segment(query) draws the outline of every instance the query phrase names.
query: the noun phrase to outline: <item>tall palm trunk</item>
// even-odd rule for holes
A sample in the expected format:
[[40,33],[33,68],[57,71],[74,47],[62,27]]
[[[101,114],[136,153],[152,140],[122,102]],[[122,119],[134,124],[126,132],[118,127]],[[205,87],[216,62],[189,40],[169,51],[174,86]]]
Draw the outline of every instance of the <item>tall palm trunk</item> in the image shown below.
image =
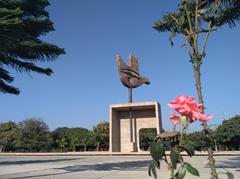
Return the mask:
[[[198,103],[203,105],[202,111],[204,114],[204,104],[202,92],[201,79],[201,64],[197,64],[197,66],[195,66],[193,65],[194,76],[195,78],[196,86],[198,97]],[[211,146],[209,146],[208,149],[208,156],[209,164],[211,168],[212,179],[218,179],[217,171],[216,170],[215,161],[213,156],[213,152]],[[206,122],[203,122],[202,124],[203,126],[206,138],[209,139],[209,128]]]

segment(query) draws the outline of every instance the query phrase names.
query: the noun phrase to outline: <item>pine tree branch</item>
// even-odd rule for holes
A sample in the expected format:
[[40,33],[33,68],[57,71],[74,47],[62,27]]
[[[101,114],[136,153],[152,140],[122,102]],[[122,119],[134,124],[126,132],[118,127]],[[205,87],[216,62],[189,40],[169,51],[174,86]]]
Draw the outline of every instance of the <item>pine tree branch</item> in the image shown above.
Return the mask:
[[0,91],[4,93],[9,93],[17,95],[21,92],[16,88],[12,86],[8,85],[2,80],[0,78]]

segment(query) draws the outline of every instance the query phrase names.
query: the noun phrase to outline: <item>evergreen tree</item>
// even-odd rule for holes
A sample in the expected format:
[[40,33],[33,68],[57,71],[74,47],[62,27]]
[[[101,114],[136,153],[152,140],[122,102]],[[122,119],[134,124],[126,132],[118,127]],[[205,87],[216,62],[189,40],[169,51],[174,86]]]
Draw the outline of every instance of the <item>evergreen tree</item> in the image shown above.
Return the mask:
[[49,18],[49,14],[45,9],[49,4],[48,0],[0,0],[0,69],[0,91],[4,93],[19,94],[19,90],[12,86],[8,84],[13,82],[14,78],[9,74],[8,67],[11,67],[20,72],[27,72],[32,71],[43,74],[50,75],[54,72],[49,68],[43,68],[36,65],[35,63],[40,61],[41,62],[49,61],[53,60],[60,55],[65,53],[63,49],[53,44],[48,43],[42,40],[40,37],[47,34],[49,32],[54,30],[53,23]]

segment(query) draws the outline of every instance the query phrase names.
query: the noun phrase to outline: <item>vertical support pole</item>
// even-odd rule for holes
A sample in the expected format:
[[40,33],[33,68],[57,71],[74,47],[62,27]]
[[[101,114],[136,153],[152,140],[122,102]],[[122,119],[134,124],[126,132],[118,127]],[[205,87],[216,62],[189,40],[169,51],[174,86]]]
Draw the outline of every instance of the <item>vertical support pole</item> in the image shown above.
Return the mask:
[[[133,109],[129,108],[129,120],[130,134],[130,142],[133,142],[133,132],[132,117],[132,110]],[[128,89],[128,99],[129,103],[132,103],[132,89],[130,86]]]
[[132,103],[132,87],[129,87],[128,90],[128,102],[131,103]]
[[133,131],[132,118],[132,111],[130,107],[129,112],[129,119],[130,133],[130,142],[133,142]]

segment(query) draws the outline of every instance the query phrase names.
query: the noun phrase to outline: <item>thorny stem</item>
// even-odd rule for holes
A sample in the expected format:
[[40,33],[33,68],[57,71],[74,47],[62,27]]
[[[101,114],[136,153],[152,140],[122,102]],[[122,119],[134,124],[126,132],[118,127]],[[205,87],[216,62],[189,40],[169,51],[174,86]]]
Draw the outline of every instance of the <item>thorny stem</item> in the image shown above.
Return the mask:
[[[194,74],[196,83],[196,87],[198,95],[198,100],[199,104],[204,104],[202,92],[201,79],[201,75],[200,71],[201,67],[201,64],[197,64],[196,67],[194,64],[193,71],[194,69]],[[202,113],[204,113],[204,108],[203,106]]]
[[171,178],[174,178],[174,170],[172,166],[171,167]]
[[[184,36],[186,43],[186,44],[190,57],[194,73],[194,75],[196,83],[196,87],[198,95],[198,102],[204,106],[203,95],[202,96],[201,76],[201,67],[202,59],[205,55],[206,43],[207,45],[208,38],[211,31],[212,26],[211,25],[211,20],[208,24],[208,29],[203,45],[201,56],[199,58],[199,53],[197,44],[198,38],[198,0],[196,0],[195,9],[195,31],[193,31],[193,26],[190,17],[188,9],[186,3],[185,5],[185,9],[187,16],[189,28],[190,33],[188,33],[188,39],[185,34]],[[213,156],[213,152],[211,147],[209,147],[208,150],[208,156],[209,162],[211,169],[212,179],[218,179],[218,176],[216,170],[215,161]],[[207,138],[209,137],[208,130],[209,128],[206,122],[203,122],[202,124],[204,128],[205,134]],[[193,45],[192,47],[189,43],[189,39],[193,41]],[[201,112],[204,113],[204,107]],[[182,139],[182,135],[181,133],[181,137]]]
[[186,46],[188,50],[190,58],[192,57],[192,52],[188,41],[186,35],[184,35],[185,43],[186,41]]
[[[212,27],[211,20],[208,24],[208,30],[205,37],[202,49],[201,54],[199,53],[198,46],[198,25],[198,0],[196,0],[195,9],[195,28],[193,32],[193,26],[190,17],[188,9],[187,4],[184,5],[187,17],[189,28],[190,29],[186,31],[188,35],[183,35],[186,43],[186,46],[188,50],[192,65],[194,73],[195,80],[196,82],[196,86],[198,97],[198,102],[204,106],[203,95],[202,96],[201,76],[201,70],[202,58],[204,58],[205,54],[206,46]],[[218,179],[218,176],[216,170],[215,161],[213,156],[213,152],[211,147],[209,147],[208,150],[208,157],[211,170],[212,179]],[[206,122],[202,123],[205,133],[206,137],[209,138],[209,136],[208,132],[209,128]],[[174,177],[174,169],[171,168],[171,176]],[[183,136],[183,130],[181,133],[180,143],[182,142]],[[192,41],[193,42],[193,46],[189,43]],[[202,113],[204,113],[204,108],[203,106]]]
[[179,145],[181,145],[183,140],[184,128],[182,124],[181,125],[181,130],[180,134],[181,134],[180,138]]
[[[198,102],[202,104],[204,103],[203,100],[201,84],[201,77],[200,70],[200,66],[199,64],[199,68],[196,68],[193,61],[191,61],[194,71],[195,78],[196,82],[196,86],[198,94]],[[209,162],[211,169],[212,179],[218,179],[218,176],[216,171],[215,162],[213,155],[213,152],[211,147],[209,147],[208,150],[208,156]],[[188,43],[186,36],[184,36],[184,37],[186,41],[186,45],[188,49],[191,60],[192,59],[191,49]],[[204,131],[208,131],[208,126],[206,122],[202,123],[203,126],[204,127]],[[204,112],[204,107],[202,110],[203,114]],[[209,137],[208,133],[207,135],[206,133],[206,137]],[[181,142],[181,139],[180,140]]]
[[165,154],[164,159],[164,160],[167,164],[169,168],[167,168],[171,170],[170,171],[171,178],[174,178],[174,168],[172,167],[172,163],[171,162],[169,163],[167,159],[167,157]]
[[[200,63],[195,67],[193,63],[193,67],[196,83],[196,87],[198,94],[198,101],[200,104],[204,104],[202,93],[201,80],[201,75],[200,70],[201,65]],[[208,147],[208,157],[211,170],[212,178],[213,179],[218,179],[218,176],[216,170],[215,161],[213,156],[213,152],[211,147]],[[209,136],[208,132],[209,128],[206,122],[203,122],[202,125],[203,125],[206,137],[209,138]],[[204,113],[204,107],[202,110],[202,113]]]

